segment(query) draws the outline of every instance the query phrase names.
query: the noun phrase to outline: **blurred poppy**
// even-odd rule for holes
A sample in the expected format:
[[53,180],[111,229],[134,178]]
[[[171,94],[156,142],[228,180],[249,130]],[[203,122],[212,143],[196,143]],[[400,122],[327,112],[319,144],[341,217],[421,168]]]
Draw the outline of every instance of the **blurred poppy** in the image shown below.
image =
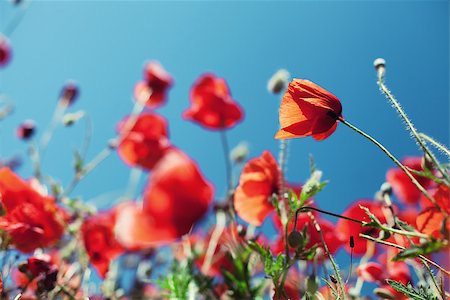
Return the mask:
[[336,130],[338,117],[342,117],[342,106],[338,98],[314,83],[307,80],[294,79],[289,85],[287,90],[283,96],[279,113],[280,129],[275,136],[276,139],[284,139],[311,136],[317,140],[322,140],[328,137]]
[[135,85],[134,92],[134,96],[137,101],[143,103],[148,107],[153,109],[158,107],[164,104],[166,99],[167,90],[172,86],[173,80],[169,73],[156,61],[152,61],[147,63],[144,69],[144,80],[139,82]]
[[[139,115],[134,125],[131,129],[128,134],[126,132],[124,138],[118,147],[118,154],[125,163],[133,167],[139,167],[147,170],[151,170],[163,155],[170,145],[168,138],[167,123],[163,117],[154,113],[144,113]],[[126,118],[119,123],[117,132],[122,133],[123,130],[127,130],[126,126],[128,118]]]
[[[378,234],[378,230],[370,227],[365,227],[355,222],[343,219],[339,219],[336,232],[340,232],[349,242],[351,236],[353,236],[354,242],[353,253],[357,255],[363,255],[367,250],[367,244],[369,241],[363,238],[359,237],[360,233],[373,236]],[[371,200],[358,200],[353,203],[342,215],[361,221],[370,222],[370,218],[360,206],[368,208],[370,212],[376,216],[380,222],[385,223],[386,219],[382,211],[382,205]],[[344,243],[345,248],[348,252],[352,252],[349,243]]]
[[37,248],[51,246],[59,240],[64,231],[64,213],[55,203],[53,197],[46,196],[42,195],[29,184],[20,178],[8,168],[2,168],[0,171],[0,193],[1,197],[0,202],[3,207],[5,214],[0,217],[0,229],[4,230],[11,238],[11,243],[19,250],[23,252],[31,252]]
[[[420,199],[421,193],[419,189],[414,185],[404,171],[399,168],[391,168],[386,174],[386,179],[391,185],[395,194],[399,200],[406,204],[415,204]],[[401,161],[403,165],[411,169],[418,171],[423,171],[422,164],[421,165],[422,159],[421,157],[407,157]],[[420,176],[413,174],[417,181],[425,188],[429,187],[431,183],[430,179]]]
[[107,274],[110,262],[123,253],[124,249],[120,243],[116,239],[114,233],[114,228],[116,220],[116,209],[111,209],[113,210],[98,213],[85,219],[81,227],[81,232],[84,246],[89,257],[90,262],[101,278],[105,278],[106,274]]
[[357,276],[367,282],[380,282],[385,278],[384,271],[384,267],[380,264],[376,262],[367,262],[369,263],[360,264],[357,268],[356,270]]
[[262,155],[247,162],[242,172],[239,183],[234,195],[234,206],[238,215],[248,223],[256,226],[260,226],[268,215],[275,209],[270,201],[270,197],[278,192],[279,172],[278,166],[276,160],[270,152],[264,151]]
[[440,208],[439,210],[429,199],[425,198],[421,201],[421,205],[425,208],[416,218],[416,223],[418,230],[426,234],[433,236],[438,239],[442,237],[442,229],[446,228],[447,232],[450,232],[450,220],[441,212],[444,211],[448,213],[446,214],[450,214],[450,192],[448,187],[444,184],[440,184],[439,186],[431,191],[431,194],[436,203]]
[[236,125],[243,117],[243,113],[242,109],[232,98],[225,80],[212,74],[204,74],[196,81],[191,89],[190,96],[191,105],[183,114],[183,118],[195,122],[208,129],[216,130],[227,129]]
[[196,163],[180,150],[175,148],[170,148],[154,168],[144,192],[144,201],[142,210],[139,206],[129,204],[120,209],[118,215],[118,223],[116,230],[119,240],[127,246],[139,248],[149,247],[174,240],[189,232],[194,224],[202,218],[206,213],[213,197],[213,187],[202,175]]

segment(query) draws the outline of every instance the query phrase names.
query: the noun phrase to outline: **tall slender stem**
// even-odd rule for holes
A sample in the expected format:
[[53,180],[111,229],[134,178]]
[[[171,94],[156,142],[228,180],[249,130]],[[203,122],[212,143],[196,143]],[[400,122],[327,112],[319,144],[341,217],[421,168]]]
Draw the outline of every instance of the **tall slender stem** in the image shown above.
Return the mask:
[[353,125],[345,120],[341,117],[338,118],[342,123],[358,133],[369,140],[384,152],[398,167],[404,171],[411,181],[434,205],[438,210],[442,212],[444,216],[448,216],[448,213],[441,208],[436,202],[432,196],[422,186],[406,167],[394,156],[380,143],[375,139],[371,136]]
[[342,299],[346,300],[344,285],[340,273],[339,275],[339,270],[337,265],[333,257],[330,252],[326,243],[320,226],[314,216],[311,212],[308,212],[308,215],[312,221],[314,225],[316,230],[319,234],[322,243],[325,251],[333,267],[336,277],[338,281],[339,285],[342,295]]
[[222,147],[223,151],[225,164],[225,168],[227,180],[227,198],[228,198],[233,189],[233,182],[231,168],[231,163],[229,157],[230,152],[229,147],[229,145],[225,129],[221,130],[220,129],[220,134]]
[[433,163],[437,168],[442,175],[446,180],[448,184],[450,181],[449,175],[447,173],[442,167],[432,152],[428,148],[415,128],[411,121],[408,117],[399,103],[392,94],[386,86],[384,82],[384,77],[380,71],[377,82],[380,89],[385,95],[388,100],[397,111],[400,116],[406,124],[410,132],[417,142],[420,147],[424,152],[424,153],[430,157]]

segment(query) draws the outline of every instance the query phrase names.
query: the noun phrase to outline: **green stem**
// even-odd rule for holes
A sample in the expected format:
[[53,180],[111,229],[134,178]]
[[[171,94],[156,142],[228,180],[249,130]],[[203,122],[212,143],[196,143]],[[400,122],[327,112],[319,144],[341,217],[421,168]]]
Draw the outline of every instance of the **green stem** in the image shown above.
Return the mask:
[[227,183],[227,190],[226,195],[228,200],[230,194],[232,193],[233,187],[232,173],[231,169],[231,165],[229,157],[230,153],[228,140],[225,129],[221,130],[220,131],[221,142],[222,146],[225,164],[226,177]]
[[326,243],[320,226],[315,218],[311,212],[308,212],[308,215],[312,221],[314,225],[316,230],[319,234],[322,243],[325,251],[333,267],[336,277],[338,281],[339,285],[342,295],[342,299],[344,300],[346,299],[344,285],[341,276],[340,276],[338,267],[331,254]]
[[437,167],[439,171],[449,184],[450,180],[449,175],[445,171],[432,152],[427,147],[417,131],[411,121],[408,117],[399,103],[385,85],[381,72],[378,78],[377,82],[380,89],[384,94],[406,124],[410,132],[413,136],[425,154],[429,156],[433,162],[433,164]]
[[[401,250],[405,250],[406,248],[402,246],[389,242],[367,235],[360,233],[359,236],[365,239],[367,239],[375,242],[378,243],[396,248]],[[445,274],[450,277],[450,271],[448,271],[441,267],[440,265],[433,261],[422,255],[418,255],[419,258],[432,265],[437,268]]]
[[337,118],[344,124],[361,135],[369,140],[385,153],[398,167],[404,171],[411,181],[434,205],[439,211],[443,213],[444,216],[448,216],[448,213],[441,208],[436,202],[432,196],[422,186],[406,167],[395,157],[380,143],[375,139],[371,136],[353,125],[345,120],[341,117]]

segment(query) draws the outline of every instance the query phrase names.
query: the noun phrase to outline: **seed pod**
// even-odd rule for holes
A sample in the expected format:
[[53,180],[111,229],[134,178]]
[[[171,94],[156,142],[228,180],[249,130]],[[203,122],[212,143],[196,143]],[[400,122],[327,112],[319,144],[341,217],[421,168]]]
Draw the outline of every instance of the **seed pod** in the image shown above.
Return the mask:
[[303,243],[303,237],[299,231],[293,231],[289,233],[287,240],[289,247],[296,249],[300,247]]

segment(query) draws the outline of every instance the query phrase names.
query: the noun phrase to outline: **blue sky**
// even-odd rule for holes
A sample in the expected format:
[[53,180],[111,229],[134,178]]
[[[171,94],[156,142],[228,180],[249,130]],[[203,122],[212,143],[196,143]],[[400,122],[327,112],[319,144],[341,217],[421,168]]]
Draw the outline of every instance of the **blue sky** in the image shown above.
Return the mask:
[[[414,142],[409,138],[401,121],[378,90],[372,61],[379,56],[387,60],[387,83],[419,129],[446,144],[449,138],[449,1],[317,1],[185,2],[167,1],[131,2],[38,1],[31,3],[22,21],[10,38],[13,49],[13,59],[8,67],[0,70],[0,90],[16,103],[16,112],[0,124],[0,156],[6,157],[27,151],[25,145],[14,137],[15,127],[24,119],[35,119],[41,132],[49,122],[61,86],[68,79],[77,80],[82,94],[70,111],[86,110],[93,120],[93,139],[87,158],[92,158],[115,133],[115,124],[131,110],[133,85],[141,78],[144,61],[156,59],[174,76],[175,84],[169,94],[168,105],[157,111],[167,118],[172,142],[196,160],[206,176],[216,187],[216,197],[223,197],[225,186],[225,171],[219,135],[183,120],[180,113],[188,107],[188,94],[192,84],[203,72],[212,72],[227,80],[233,96],[245,109],[245,121],[227,133],[232,146],[244,140],[249,143],[252,157],[260,155],[266,149],[277,155],[278,143],[273,137],[278,128],[279,97],[269,94],[266,89],[267,80],[279,68],[287,68],[293,77],[308,79],[324,87],[341,99],[345,118],[377,138],[398,157],[419,154]],[[310,138],[292,140],[290,146],[287,177],[290,182],[304,182],[308,176],[308,154],[314,155],[316,163],[330,183],[317,198],[319,206],[340,213],[356,198],[371,198],[383,181],[386,170],[394,165],[379,150],[340,123],[336,132],[328,140],[317,142]],[[116,199],[127,186],[129,170],[114,154],[86,178],[73,193],[87,200],[108,193],[98,204],[104,206]],[[82,123],[70,128],[58,128],[43,164],[45,172],[67,184],[72,175],[72,152],[82,144],[84,128]],[[8,1],[0,1],[0,32],[16,12]],[[26,177],[31,174],[30,164],[26,162],[19,172]]]

